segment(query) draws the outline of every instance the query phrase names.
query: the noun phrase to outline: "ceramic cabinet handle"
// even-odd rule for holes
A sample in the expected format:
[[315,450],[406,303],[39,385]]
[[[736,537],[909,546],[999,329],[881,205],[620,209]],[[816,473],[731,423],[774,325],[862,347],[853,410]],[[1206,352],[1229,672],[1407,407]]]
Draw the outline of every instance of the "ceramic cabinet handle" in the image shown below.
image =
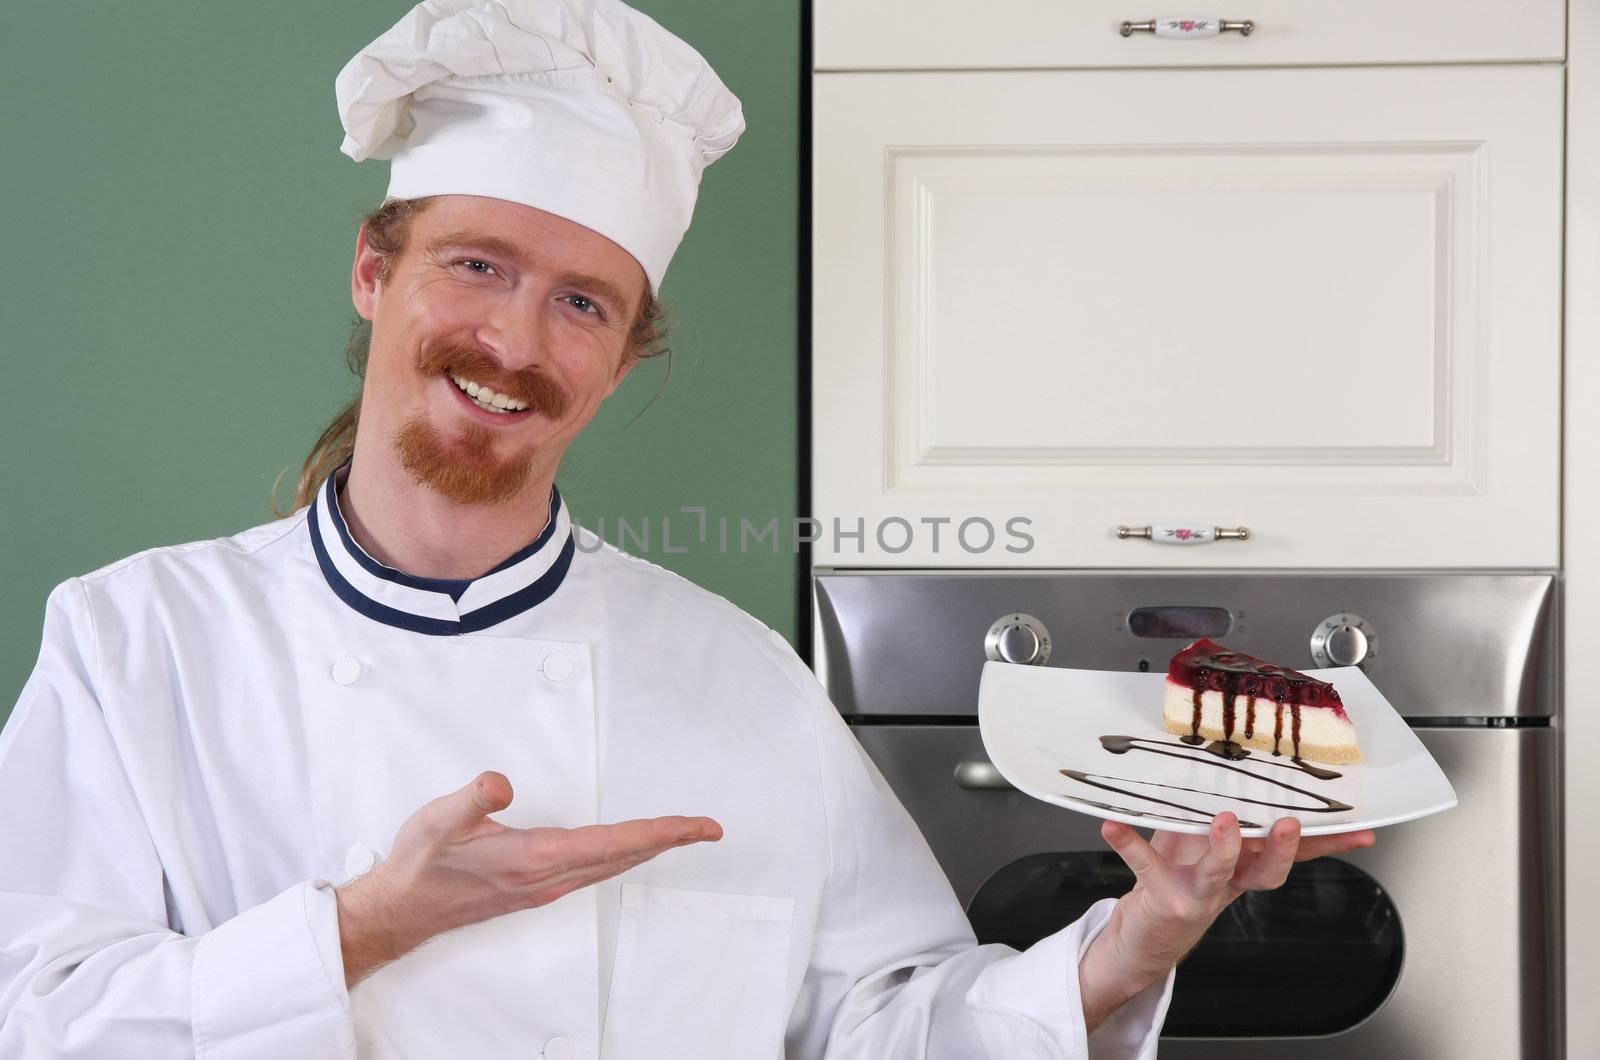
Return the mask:
[[1154,525],[1134,527],[1120,525],[1117,529],[1118,539],[1143,538],[1159,543],[1185,545],[1200,544],[1229,539],[1244,541],[1250,539],[1251,531],[1245,527],[1230,528],[1198,525],[1193,523],[1159,523]]
[[1123,21],[1120,26],[1121,35],[1127,37],[1136,32],[1149,32],[1158,37],[1177,38],[1195,38],[1216,36],[1223,32],[1235,31],[1246,37],[1254,31],[1255,24],[1252,20],[1232,21],[1206,16],[1164,16],[1139,22]]

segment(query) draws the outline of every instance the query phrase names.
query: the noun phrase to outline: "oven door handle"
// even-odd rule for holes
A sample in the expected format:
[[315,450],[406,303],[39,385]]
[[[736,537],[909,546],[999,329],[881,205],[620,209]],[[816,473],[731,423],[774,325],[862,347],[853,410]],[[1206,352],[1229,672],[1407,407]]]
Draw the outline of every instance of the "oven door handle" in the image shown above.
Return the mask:
[[1014,790],[1014,786],[1002,776],[997,768],[988,760],[969,760],[959,762],[954,769],[954,778],[957,785],[967,790]]

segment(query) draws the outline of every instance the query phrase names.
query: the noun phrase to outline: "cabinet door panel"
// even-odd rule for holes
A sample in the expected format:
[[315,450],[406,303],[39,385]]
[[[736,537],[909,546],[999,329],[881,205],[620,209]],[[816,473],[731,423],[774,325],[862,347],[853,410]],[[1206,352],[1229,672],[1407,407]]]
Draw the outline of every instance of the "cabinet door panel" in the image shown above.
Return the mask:
[[[815,94],[815,511],[824,521],[817,562],[964,565],[1554,565],[1556,561],[1561,72],[1546,67],[818,75]],[[1116,539],[1115,526],[1177,520],[1252,528],[1252,540],[1178,549]],[[1035,544],[1025,552],[967,548],[919,520],[982,518],[997,526],[1025,517]],[[880,538],[873,530],[893,516],[914,524]]]
[[1565,6],[1562,0],[1414,0],[1343,0],[1339,3],[1308,4],[1301,0],[1254,0],[1205,13],[1254,24],[1249,36],[1232,31],[1194,39],[1173,39],[1142,32],[1121,35],[1122,21],[1139,22],[1170,14],[1158,4],[1142,9],[1125,0],[1084,0],[1046,5],[1035,0],[990,0],[980,10],[958,0],[817,0],[814,9],[814,61],[818,70],[887,69],[967,69],[1281,65],[1525,61],[1561,61],[1565,48]]

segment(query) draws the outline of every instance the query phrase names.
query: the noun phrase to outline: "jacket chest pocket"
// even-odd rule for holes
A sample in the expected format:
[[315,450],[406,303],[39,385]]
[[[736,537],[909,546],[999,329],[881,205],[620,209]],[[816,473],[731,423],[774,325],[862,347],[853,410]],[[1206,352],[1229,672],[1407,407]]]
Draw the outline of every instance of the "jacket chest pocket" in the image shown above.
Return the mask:
[[789,897],[728,894],[624,882],[615,958],[602,1047],[604,1060],[724,1060],[755,1060],[782,1055],[784,1032],[784,997],[794,900]]

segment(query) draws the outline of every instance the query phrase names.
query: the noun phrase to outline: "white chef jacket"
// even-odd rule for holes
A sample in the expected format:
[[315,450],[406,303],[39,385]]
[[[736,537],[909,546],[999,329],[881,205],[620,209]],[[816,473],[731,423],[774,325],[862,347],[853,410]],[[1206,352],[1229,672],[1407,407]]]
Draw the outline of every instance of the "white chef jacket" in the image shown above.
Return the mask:
[[[414,578],[377,563],[352,539],[337,507],[345,464],[326,481],[314,505],[232,537],[149,550],[57,586],[48,597],[40,657],[0,738],[0,1057],[404,1060],[557,1057],[673,1060],[1153,1057],[1173,978],[1150,988],[1086,1036],[1077,979],[1077,961],[1114,906],[1112,899],[1026,951],[979,944],[925,841],[811,674],[780,636],[722,599],[575,526],[554,488],[549,524],[536,540],[480,579]],[[494,818],[512,827],[575,826],[673,814],[713,816],[725,838],[672,850],[617,877],[554,901],[440,935],[346,991],[333,888],[381,860],[401,823],[427,801],[460,788],[486,768],[507,774],[515,800]]]

